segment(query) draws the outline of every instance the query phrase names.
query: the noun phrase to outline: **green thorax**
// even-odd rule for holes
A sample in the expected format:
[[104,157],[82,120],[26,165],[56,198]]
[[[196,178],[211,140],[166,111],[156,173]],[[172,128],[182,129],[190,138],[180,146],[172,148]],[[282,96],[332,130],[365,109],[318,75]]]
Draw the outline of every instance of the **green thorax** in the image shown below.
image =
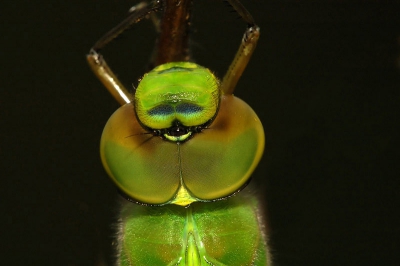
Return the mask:
[[122,241],[119,246],[119,260],[118,265],[125,266],[132,265],[173,266],[268,266],[269,256],[266,252],[265,239],[262,226],[259,221],[259,215],[257,211],[257,200],[251,195],[244,192],[227,200],[209,203],[196,203],[187,208],[174,205],[169,205],[157,207],[142,206],[130,203],[126,203],[122,211],[122,215],[119,227]]

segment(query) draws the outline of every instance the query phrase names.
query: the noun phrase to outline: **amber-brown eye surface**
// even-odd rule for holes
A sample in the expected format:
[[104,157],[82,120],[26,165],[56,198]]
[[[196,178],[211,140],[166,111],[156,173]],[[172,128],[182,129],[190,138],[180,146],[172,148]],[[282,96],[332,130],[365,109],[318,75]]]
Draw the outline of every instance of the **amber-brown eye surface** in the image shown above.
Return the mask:
[[112,179],[123,192],[134,200],[142,203],[160,205],[171,203],[182,205],[187,205],[195,201],[210,201],[228,196],[239,190],[245,185],[260,159],[264,148],[264,133],[261,123],[254,111],[244,102],[238,98],[230,95],[221,97],[220,105],[217,116],[207,129],[195,134],[186,142],[179,142],[167,141],[148,133],[137,119],[133,104],[127,104],[118,109],[111,117],[107,123],[101,139],[101,155],[104,166]]

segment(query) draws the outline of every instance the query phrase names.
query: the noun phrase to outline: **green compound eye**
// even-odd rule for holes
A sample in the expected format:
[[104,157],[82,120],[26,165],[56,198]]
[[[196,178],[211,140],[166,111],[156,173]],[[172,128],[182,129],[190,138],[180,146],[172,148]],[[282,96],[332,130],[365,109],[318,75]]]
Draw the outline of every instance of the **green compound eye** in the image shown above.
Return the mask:
[[[244,187],[260,159],[264,148],[264,135],[261,123],[254,111],[243,101],[231,95],[224,95],[220,97],[218,81],[209,70],[192,63],[180,62],[161,65],[144,76],[136,91],[134,103],[124,105],[111,116],[104,129],[101,141],[101,157],[107,172],[123,193],[134,200],[144,203],[158,205],[170,204],[187,205],[196,201],[210,201],[229,196]],[[162,130],[164,139],[149,132],[147,128]],[[208,122],[211,123],[200,132],[191,130],[191,127],[201,126]]]
[[207,69],[193,63],[185,62],[174,62],[161,65],[144,75],[136,91],[134,103],[137,116],[141,124],[152,129],[164,129],[172,127],[177,122],[186,127],[201,125],[213,119],[218,109],[220,99],[219,82],[217,78]]
[[223,95],[221,99],[218,114],[208,128],[197,134],[187,141],[182,143],[163,140],[159,137],[149,134],[138,121],[132,104],[127,104],[121,107],[111,116],[104,129],[100,148],[103,165],[114,182],[125,194],[136,201],[148,204],[161,205],[171,203],[185,206],[196,201],[210,201],[231,195],[245,186],[261,157],[264,147],[264,133],[260,120],[250,106],[238,98],[231,95]]

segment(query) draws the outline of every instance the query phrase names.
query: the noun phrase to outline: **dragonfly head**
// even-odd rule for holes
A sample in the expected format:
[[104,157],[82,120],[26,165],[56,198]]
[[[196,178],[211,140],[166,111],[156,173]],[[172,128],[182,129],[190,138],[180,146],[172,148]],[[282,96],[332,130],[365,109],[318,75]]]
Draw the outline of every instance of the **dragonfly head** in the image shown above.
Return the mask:
[[207,202],[226,198],[234,194],[246,186],[253,171],[260,160],[264,147],[264,134],[260,120],[250,106],[235,96],[220,93],[219,82],[209,70],[195,64],[186,62],[160,65],[143,77],[137,89],[134,101],[121,107],[111,116],[104,129],[100,147],[103,164],[106,170],[123,194],[134,202],[150,205],[158,205],[173,204],[186,206],[194,202]]

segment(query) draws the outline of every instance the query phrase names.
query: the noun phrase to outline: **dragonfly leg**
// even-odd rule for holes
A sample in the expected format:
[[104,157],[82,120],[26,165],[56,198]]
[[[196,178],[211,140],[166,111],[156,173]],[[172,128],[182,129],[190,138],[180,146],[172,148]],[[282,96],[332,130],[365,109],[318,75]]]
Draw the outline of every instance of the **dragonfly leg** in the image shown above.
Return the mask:
[[238,50],[236,54],[234,59],[225,75],[221,84],[221,88],[222,92],[226,95],[233,94],[233,92],[239,79],[244,71],[256,47],[257,42],[259,38],[260,32],[260,28],[256,25],[254,20],[250,13],[246,9],[240,2],[239,0],[224,0],[229,3],[247,24],[247,28],[245,32]]
[[100,54],[100,50],[117,37],[132,26],[134,24],[145,18],[149,14],[162,8],[162,2],[155,0],[149,4],[142,2],[130,9],[130,13],[128,17],[98,40],[92,48],[87,56],[87,60],[91,68],[97,77],[114,97],[121,105],[131,102],[133,98],[133,96],[119,80],[113,72],[108,66],[102,55]]
[[164,4],[163,17],[159,26],[160,34],[153,55],[154,60],[153,61],[154,67],[163,64],[170,62],[179,62],[190,61],[188,42],[189,38],[191,13],[193,0],[163,0]]

